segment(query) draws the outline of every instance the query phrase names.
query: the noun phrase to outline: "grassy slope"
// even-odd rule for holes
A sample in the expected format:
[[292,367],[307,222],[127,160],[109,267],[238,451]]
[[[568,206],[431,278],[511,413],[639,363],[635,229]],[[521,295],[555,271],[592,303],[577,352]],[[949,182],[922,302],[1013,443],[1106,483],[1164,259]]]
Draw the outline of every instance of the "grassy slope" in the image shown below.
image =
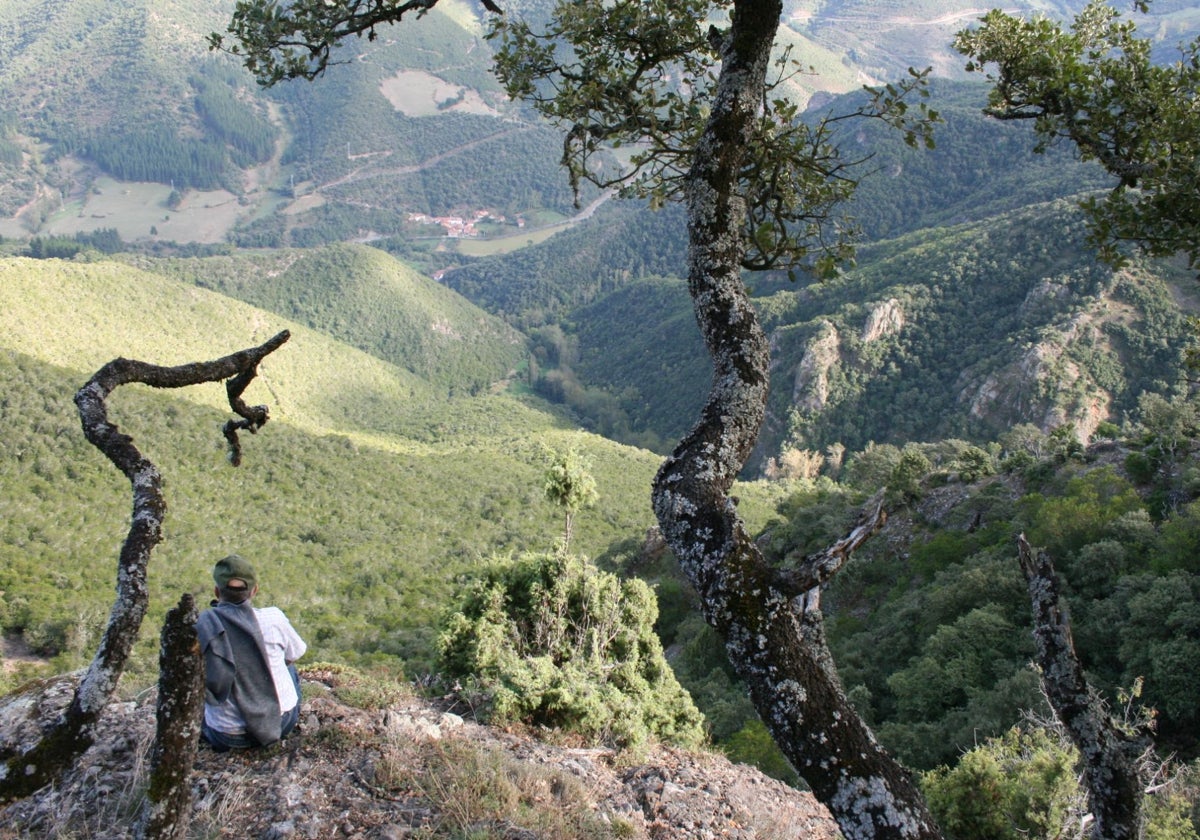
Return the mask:
[[[18,260],[0,262],[0,395],[0,621],[47,650],[68,651],[63,668],[90,654],[110,603],[116,554],[127,527],[129,491],[122,478],[82,438],[70,396],[95,368],[117,354],[165,364],[215,357],[256,342],[286,326],[293,339],[266,361],[246,398],[271,405],[273,422],[246,442],[243,468],[227,466],[219,426],[229,414],[219,384],[163,394],[139,387],[122,388],[110,398],[111,416],[163,470],[169,507],[165,541],[156,552],[151,573],[152,604],[135,668],[152,671],[157,623],[182,590],[205,594],[212,560],[231,550],[243,551],[262,565],[266,600],[287,607],[321,659],[400,658],[416,671],[429,666],[437,617],[455,577],[491,553],[553,547],[562,526],[558,513],[541,495],[545,448],[579,447],[592,461],[601,494],[598,506],[577,516],[575,549],[591,556],[634,549],[650,526],[649,485],[659,458],[579,431],[539,405],[503,393],[450,399],[418,377],[304,327],[206,290],[119,264]],[[777,490],[754,484],[741,492],[743,510],[756,528],[769,517]]]
[[443,388],[477,391],[505,377],[524,357],[524,337],[503,322],[379,250],[355,245],[341,245],[304,251],[291,250],[202,259],[138,261],[152,269],[194,283],[321,330],[339,340],[406,369]]

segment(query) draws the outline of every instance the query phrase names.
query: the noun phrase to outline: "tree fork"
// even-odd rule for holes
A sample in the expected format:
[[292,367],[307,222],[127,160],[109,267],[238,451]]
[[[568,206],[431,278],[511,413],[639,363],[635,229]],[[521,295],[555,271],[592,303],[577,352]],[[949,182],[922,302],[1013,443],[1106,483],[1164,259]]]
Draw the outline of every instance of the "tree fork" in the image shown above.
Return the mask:
[[[251,423],[242,427],[254,431],[268,419],[265,406],[248,408],[239,399],[261,361],[290,338],[286,329],[258,347],[242,350],[216,360],[166,367],[118,357],[100,368],[74,396],[85,436],[131,481],[133,508],[130,527],[118,559],[117,595],[100,645],[63,716],[48,727],[42,738],[29,749],[15,754],[0,754],[0,803],[26,796],[59,777],[92,743],[94,726],[112,694],[124,668],[148,606],[146,572],[152,550],[163,539],[161,526],[166,510],[159,470],[135,447],[132,438],[108,421],[106,399],[112,391],[123,384],[140,383],[159,388],[176,388],[236,378],[237,384],[228,389],[232,410]],[[236,448],[236,429],[230,445]]]

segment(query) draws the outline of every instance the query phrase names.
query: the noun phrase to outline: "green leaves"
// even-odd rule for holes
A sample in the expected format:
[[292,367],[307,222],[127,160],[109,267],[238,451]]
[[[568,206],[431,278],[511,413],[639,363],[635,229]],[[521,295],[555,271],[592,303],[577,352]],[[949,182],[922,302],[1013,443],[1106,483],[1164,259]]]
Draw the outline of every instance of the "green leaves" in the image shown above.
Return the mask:
[[[698,118],[715,82],[710,70],[716,56],[702,25],[711,9],[707,0],[676,2],[628,0],[614,4],[591,1],[558,3],[549,23],[538,30],[521,18],[497,18],[489,38],[497,42],[496,73],[512,97],[526,100],[541,114],[566,130],[562,160],[575,186],[585,179],[636,197],[675,196],[689,164],[687,157],[703,124]],[[608,150],[629,145],[637,147],[625,171],[615,171],[603,156]]]
[[622,580],[582,559],[561,552],[550,555],[530,554],[507,560],[494,560],[460,590],[456,609],[445,621],[439,643],[445,674],[475,680],[490,698],[492,718],[554,726],[628,746],[655,737],[681,745],[698,746],[704,739],[700,714],[673,676],[653,627],[658,610],[652,589],[640,579]]
[[[683,199],[683,187],[710,111],[723,32],[705,23],[722,15],[724,4],[703,0],[605,3],[589,0],[557,4],[550,24],[537,31],[521,19],[497,19],[491,38],[498,40],[497,74],[512,96],[523,99],[566,131],[562,159],[576,188],[585,180],[628,196],[649,199],[653,206]],[[774,93],[800,69],[784,49],[762,93],[762,107],[747,148],[747,161],[737,183],[748,208],[742,233],[747,251],[741,265],[749,270],[802,268],[827,278],[851,258],[855,226],[836,218],[835,208],[849,198],[857,183],[853,173],[861,160],[847,159],[835,144],[834,125],[851,117],[880,118],[903,131],[911,144],[931,146],[936,112],[907,104],[911,93],[924,90],[926,72],[910,71],[910,78],[873,95],[863,107],[850,113],[805,120],[797,103]],[[620,169],[614,167],[609,153],[625,146],[635,150]]]
[[967,71],[997,70],[987,76],[992,85],[987,113],[1000,119],[1031,119],[1039,138],[1035,150],[1043,151],[1060,138],[1073,142],[1084,160],[1096,160],[1117,179],[1117,185],[1102,198],[1088,198],[1082,205],[1092,221],[1092,240],[1107,261],[1120,263],[1120,242],[1134,241],[1150,254],[1163,256],[1184,250],[1192,266],[1200,265],[1200,190],[1197,186],[1196,163],[1200,153],[1200,40],[1184,47],[1179,61],[1169,65],[1153,64],[1149,39],[1136,38],[1136,26],[1104,2],[1092,2],[1078,15],[1068,31],[1044,17],[1025,22],[996,10],[985,15],[979,28],[958,33],[954,46],[969,59]]
[[[398,22],[411,11],[419,18],[435,6],[438,0],[417,0],[364,4],[355,0],[293,0],[283,3],[272,0],[238,0],[226,33],[211,33],[208,39],[209,49],[222,50],[241,57],[244,64],[263,86],[268,87],[286,79],[313,79],[319,77],[334,60],[332,51],[349,36],[377,38],[377,28]],[[484,7],[493,12],[498,11],[489,0],[483,0]]]

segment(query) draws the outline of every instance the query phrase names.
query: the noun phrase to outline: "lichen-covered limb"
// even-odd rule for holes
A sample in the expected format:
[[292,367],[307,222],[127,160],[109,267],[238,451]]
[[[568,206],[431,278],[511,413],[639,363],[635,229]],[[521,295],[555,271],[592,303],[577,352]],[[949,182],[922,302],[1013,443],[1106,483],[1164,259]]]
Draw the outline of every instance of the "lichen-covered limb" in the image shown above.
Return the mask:
[[162,630],[159,661],[160,671],[156,712],[156,737],[151,751],[149,783],[136,831],[137,840],[179,840],[187,836],[191,811],[191,790],[188,781],[197,753],[204,696],[204,672],[196,628],[197,612],[193,597],[184,593],[177,607],[168,612]]
[[776,742],[834,816],[847,840],[940,837],[910,776],[883,751],[845,698],[824,640],[819,609],[806,610],[800,580],[786,580],[768,566],[738,515],[727,493],[755,443],[764,416],[768,381],[769,348],[741,278],[746,205],[738,183],[761,98],[781,8],[780,0],[736,0],[729,31],[713,36],[721,51],[721,68],[712,108],[686,180],[689,232],[689,287],[700,329],[715,366],[711,391],[699,421],[663,465],[654,481],[654,508],[663,533],[700,596],[706,618],[724,638],[729,657]]
[[809,556],[795,569],[779,570],[774,573],[775,583],[780,590],[793,596],[800,596],[815,590],[829,581],[843,566],[853,552],[886,524],[887,516],[884,506],[884,491],[882,490],[869,500],[862,511],[856,524],[846,536],[822,551]]
[[1151,745],[1145,735],[1130,735],[1118,728],[1113,722],[1104,703],[1088,684],[1074,648],[1068,616],[1060,601],[1058,578],[1048,555],[1043,551],[1034,552],[1022,533],[1018,538],[1018,557],[1031,600],[1037,657],[1047,698],[1080,753],[1094,822],[1090,836],[1096,840],[1132,840],[1137,837],[1142,788],[1138,773],[1138,760]]
[[92,727],[114,691],[139,630],[148,605],[146,574],[151,552],[162,539],[162,523],[166,509],[159,470],[139,452],[132,439],[108,420],[106,399],[118,386],[136,382],[159,388],[176,388],[228,379],[250,371],[291,336],[284,330],[262,345],[210,361],[167,367],[121,358],[106,363],[74,396],[85,436],[129,479],[134,499],[129,531],[120,551],[117,575],[117,595],[98,649],[63,717],[52,725],[41,740],[25,752],[15,755],[0,754],[0,803],[26,796],[59,776],[92,742]]

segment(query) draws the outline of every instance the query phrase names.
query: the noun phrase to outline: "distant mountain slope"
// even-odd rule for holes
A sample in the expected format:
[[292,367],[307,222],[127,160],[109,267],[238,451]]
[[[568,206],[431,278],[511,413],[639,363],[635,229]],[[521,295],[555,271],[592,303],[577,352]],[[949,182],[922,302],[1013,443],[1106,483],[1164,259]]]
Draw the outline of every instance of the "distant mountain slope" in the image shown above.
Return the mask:
[[627,416],[630,429],[638,431],[650,430],[659,439],[655,448],[665,452],[696,423],[711,386],[712,366],[698,330],[684,280],[650,278],[630,284],[573,313],[579,343],[576,370],[583,381],[601,386],[613,394]]
[[[557,165],[562,138],[546,126],[521,121],[490,72],[490,52],[475,5],[447,0],[427,15],[381,31],[376,41],[350,39],[337,55],[338,62],[317,83],[291,82],[263,91],[232,56],[207,51],[208,34],[225,30],[234,4],[226,0],[200,7],[138,0],[119,5],[93,0],[18,1],[0,10],[0,92],[6,103],[0,114],[0,232],[6,236],[72,233],[115,226],[127,241],[215,242],[228,238],[248,246],[310,245],[408,231],[408,213],[466,214],[483,209],[511,217],[545,209],[569,213],[573,196]],[[222,207],[220,223],[204,209]]]
[[1096,263],[1084,239],[1084,224],[1073,204],[1059,200],[969,225],[925,231],[873,247],[864,254],[861,267],[836,283],[776,294],[760,304],[776,353],[772,397],[773,431],[766,436],[821,449],[839,440],[852,450],[874,441],[935,440],[954,436],[986,441],[1016,423],[1032,423],[1046,430],[1067,422],[1085,439],[1102,419],[1121,419],[1144,390],[1168,392],[1180,382],[1182,354],[1187,332],[1170,284],[1191,282],[1190,278],[1162,263],[1135,263],[1119,272]]
[[[836,56],[857,74],[856,84],[896,78],[910,67],[921,68],[932,66],[936,77],[961,78],[964,74],[962,58],[952,48],[953,34],[977,21],[993,4],[964,0],[785,0],[783,23],[801,43],[810,44],[818,50]],[[1175,44],[1200,32],[1200,15],[1192,4],[1175,0],[1151,3],[1149,16],[1138,15],[1139,27],[1146,37],[1154,37],[1165,57],[1170,57]],[[1041,14],[1062,20],[1071,17],[1086,5],[1086,0],[1016,0],[1003,5],[1006,12],[1026,17]],[[845,91],[854,88],[829,86],[815,90]],[[1130,12],[1129,4],[1116,4],[1123,14]],[[797,84],[810,86],[814,83],[800,78]],[[796,57],[805,62],[805,53],[799,50]]]
[[[1027,126],[1002,124],[982,114],[987,89],[982,83],[941,81],[932,85],[929,103],[946,121],[937,129],[937,147],[932,150],[912,150],[897,133],[866,119],[847,124],[838,138],[849,160],[861,159],[856,197],[841,210],[862,228],[864,243],[889,238],[914,230],[986,219],[1004,212],[1110,185],[1098,168],[1079,164],[1065,147],[1040,156],[1032,153],[1033,140]],[[686,272],[686,227],[682,208],[675,204],[655,213],[636,202],[611,201],[590,220],[543,243],[508,254],[477,260],[447,272],[442,281],[483,307],[525,327],[559,319],[574,308],[593,304],[607,293],[644,276],[684,276]],[[835,98],[805,117],[814,120],[824,113],[849,113],[861,103],[861,92]],[[747,274],[747,283],[761,291],[793,287],[780,273]]]
[[[216,294],[115,262],[80,263],[11,259],[0,261],[0,306],[7,315],[0,324],[0,346],[32,355],[41,361],[89,373],[117,355],[168,365],[216,357],[264,341],[283,327],[293,330],[293,339],[264,362],[247,400],[271,402],[273,415],[313,432],[403,433],[403,406],[431,400],[435,392],[427,381],[401,368],[352,349],[296,323]],[[185,389],[181,397],[210,406],[226,405],[223,387]]]
[[[937,111],[942,121],[935,129],[936,148],[930,150],[909,148],[898,133],[868,119],[846,126],[839,140],[847,155],[865,157],[857,193],[845,210],[861,227],[865,241],[877,241],[924,228],[978,221],[1009,211],[1090,190],[1111,188],[1115,184],[1096,164],[1080,164],[1073,149],[1065,145],[1052,146],[1045,154],[1035,154],[1032,128],[1026,123],[1002,122],[983,115],[988,86],[977,80],[958,82],[935,80],[930,86],[929,106]],[[863,96],[852,93],[812,112],[810,116],[827,111],[846,111]]]
[[255,253],[238,252],[234,256],[169,260],[136,260],[150,270],[183,279],[286,317],[414,373],[430,383],[453,390],[477,392],[508,376],[525,357],[525,338],[513,328],[379,250],[357,245],[339,245],[316,249]]
[[[862,249],[859,267],[835,282],[773,291],[769,284],[756,302],[772,345],[772,383],[768,417],[751,470],[787,444],[819,450],[838,442],[855,451],[872,441],[898,443],[956,437],[986,442],[1015,423],[1032,423],[1045,429],[1071,422],[1084,437],[1104,419],[1121,419],[1144,390],[1167,393],[1178,383],[1187,331],[1173,290],[1194,280],[1164,263],[1138,263],[1118,273],[1096,263],[1084,238],[1084,224],[1072,201],[1060,200],[965,225],[928,229]],[[574,311],[569,319],[579,348],[574,370],[585,385],[605,390],[624,411],[635,436],[649,432],[670,444],[694,422],[712,374],[681,281],[648,280],[630,284]],[[594,421],[601,429],[614,428],[613,419],[599,413]],[[593,398],[591,402],[611,412],[610,405]]]
[[[419,237],[408,224],[408,213],[461,214],[488,209],[514,223],[518,214],[570,213],[572,194],[559,168],[562,135],[506,100],[491,72],[491,51],[478,5],[466,0],[443,0],[427,14],[379,31],[375,40],[349,38],[336,52],[337,64],[315,83],[290,82],[262,91],[232,56],[207,51],[207,35],[224,30],[235,5],[229,0],[203,4],[142,0],[116,4],[99,0],[14,0],[0,10],[0,234],[9,237],[117,228],[128,242],[234,242],[243,246],[303,246],[371,237]],[[804,69],[786,88],[802,102],[817,101],[932,64],[939,76],[963,76],[949,46],[952,33],[981,11],[960,0],[866,3],[856,0],[788,2],[779,44],[794,46],[793,57]],[[1175,3],[1142,20],[1166,49],[1198,28],[1199,13]],[[509,12],[545,15],[547,2],[513,2]],[[1064,15],[1080,4],[1064,1],[1027,7]]]
[[682,275],[686,274],[686,233],[684,213],[676,204],[654,213],[639,202],[610,201],[587,221],[540,244],[503,255],[476,260],[445,273],[442,282],[485,309],[521,327],[536,326],[569,318],[572,310],[590,304],[612,291],[647,276]]

